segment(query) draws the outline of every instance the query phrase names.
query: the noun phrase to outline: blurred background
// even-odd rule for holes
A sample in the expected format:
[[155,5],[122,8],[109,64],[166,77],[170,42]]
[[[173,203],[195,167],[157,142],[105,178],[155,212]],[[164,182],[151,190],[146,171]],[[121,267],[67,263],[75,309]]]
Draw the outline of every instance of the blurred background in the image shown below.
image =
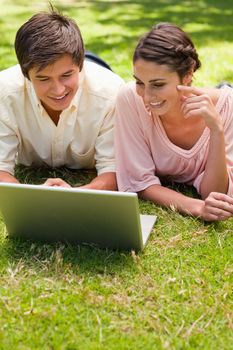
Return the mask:
[[[172,22],[180,26],[189,33],[197,48],[202,62],[202,68],[196,75],[194,84],[201,86],[212,86],[223,80],[233,82],[233,5],[232,0],[221,1],[217,0],[160,0],[126,1],[122,0],[114,1],[90,1],[60,0],[51,2],[53,6],[64,14],[75,19],[81,30],[87,49],[92,51],[99,55],[111,65],[112,69],[127,81],[132,78],[132,67],[131,60],[134,47],[142,34],[150,29],[152,25],[161,21]],[[49,7],[49,1],[9,0],[0,0],[1,13],[0,20],[0,70],[17,63],[14,51],[14,40],[17,29],[32,15],[40,11],[46,11]]]

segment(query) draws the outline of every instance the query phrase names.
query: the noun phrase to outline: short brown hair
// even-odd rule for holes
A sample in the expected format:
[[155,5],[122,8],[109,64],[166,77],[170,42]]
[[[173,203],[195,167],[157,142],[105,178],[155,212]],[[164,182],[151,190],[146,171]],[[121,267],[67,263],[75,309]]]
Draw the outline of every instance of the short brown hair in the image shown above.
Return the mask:
[[36,14],[20,27],[16,34],[15,43],[15,49],[19,64],[20,64],[23,74],[28,78],[28,73],[31,68],[38,66],[40,70],[53,63],[63,55],[66,54],[70,54],[75,64],[78,64],[80,71],[83,67],[84,55],[84,45],[80,30],[75,21],[53,10],[53,7],[50,12],[43,12]]
[[193,43],[187,34],[180,28],[174,24],[168,23],[160,23],[153,27],[151,31],[145,34],[139,41],[134,51],[133,60],[134,63],[140,58],[145,60],[154,62],[161,65],[166,65],[173,71],[177,72],[180,78],[183,78],[191,69],[196,70],[201,66],[201,63]]

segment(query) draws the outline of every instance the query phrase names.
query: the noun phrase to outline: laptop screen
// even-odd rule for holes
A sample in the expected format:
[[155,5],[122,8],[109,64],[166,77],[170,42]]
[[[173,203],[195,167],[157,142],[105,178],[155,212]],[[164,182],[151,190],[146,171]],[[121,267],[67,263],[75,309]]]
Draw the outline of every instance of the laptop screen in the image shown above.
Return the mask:
[[103,247],[118,249],[132,249],[137,251],[143,248],[155,221],[156,216],[148,216],[147,225],[147,236],[143,239],[137,194],[121,192],[93,190],[73,188],[51,187],[40,185],[32,185],[0,183],[0,210],[3,216],[9,236],[19,237],[46,242],[52,242],[57,241],[73,243],[91,243]]

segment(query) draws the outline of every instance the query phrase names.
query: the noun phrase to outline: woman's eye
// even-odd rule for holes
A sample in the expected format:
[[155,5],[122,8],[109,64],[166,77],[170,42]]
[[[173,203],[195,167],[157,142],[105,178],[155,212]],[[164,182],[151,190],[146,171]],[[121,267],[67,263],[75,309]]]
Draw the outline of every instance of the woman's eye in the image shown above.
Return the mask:
[[156,84],[152,86],[155,88],[160,88],[164,86],[164,84]]

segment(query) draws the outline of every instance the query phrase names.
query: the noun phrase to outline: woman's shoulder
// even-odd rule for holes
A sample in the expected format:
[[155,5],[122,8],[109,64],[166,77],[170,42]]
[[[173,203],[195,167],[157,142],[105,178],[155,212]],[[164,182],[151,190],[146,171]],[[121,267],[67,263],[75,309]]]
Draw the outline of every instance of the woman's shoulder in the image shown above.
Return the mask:
[[125,96],[123,95],[132,95],[132,96],[136,94],[135,83],[134,81],[129,81],[122,85],[119,91],[119,95]]
[[214,104],[216,105],[220,97],[221,93],[220,89],[218,88],[205,87],[201,89],[203,90],[202,91],[209,96]]
[[131,81],[126,83],[120,88],[117,98],[117,103],[119,104],[123,104],[136,105],[141,104],[140,98],[136,92],[135,81]]

